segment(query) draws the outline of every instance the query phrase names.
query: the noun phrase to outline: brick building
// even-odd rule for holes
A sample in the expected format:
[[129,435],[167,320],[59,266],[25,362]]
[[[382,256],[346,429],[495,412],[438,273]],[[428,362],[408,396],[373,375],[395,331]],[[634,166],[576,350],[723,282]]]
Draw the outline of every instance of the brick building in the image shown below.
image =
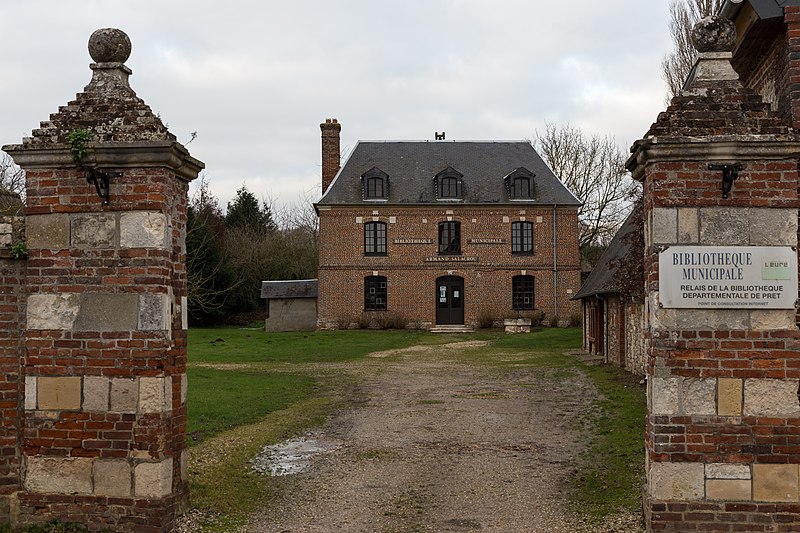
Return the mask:
[[340,170],[339,165],[339,122],[330,119],[322,124],[323,197],[316,206],[320,222],[320,239],[318,323],[321,328],[344,327],[387,317],[397,318],[395,325],[410,324],[425,328],[440,326],[474,326],[507,318],[528,317],[539,311],[564,321],[580,310],[570,299],[580,284],[577,211],[580,204],[544,163],[529,142],[454,142],[445,140],[413,142],[359,142]]

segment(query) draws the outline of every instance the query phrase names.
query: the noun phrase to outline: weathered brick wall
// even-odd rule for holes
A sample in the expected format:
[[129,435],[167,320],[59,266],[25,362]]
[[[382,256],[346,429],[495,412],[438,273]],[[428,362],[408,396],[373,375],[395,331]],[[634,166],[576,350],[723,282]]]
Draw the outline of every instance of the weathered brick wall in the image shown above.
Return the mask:
[[11,246],[24,238],[24,217],[0,217],[0,522],[7,522],[11,521],[12,505],[12,497],[20,488],[20,475],[21,455],[18,441],[20,432],[23,391],[20,378],[20,359],[25,309],[25,260],[11,258]]
[[[103,208],[95,192],[76,170],[28,171],[28,247],[27,283],[29,290],[24,366],[25,382],[25,411],[21,447],[27,464],[26,493],[19,495],[22,516],[47,518],[66,507],[69,519],[130,529],[142,519],[139,501],[162,500],[144,513],[149,526],[166,529],[175,515],[173,507],[186,504],[187,486],[185,456],[186,334],[180,311],[186,293],[184,241],[187,183],[164,169],[127,169],[112,190],[112,205]],[[79,495],[64,496],[61,486]],[[106,508],[109,498],[118,499],[114,506]]]
[[[553,208],[515,207],[434,206],[430,207],[365,206],[357,208],[320,209],[320,234],[337,236],[333,238],[321,238],[319,278],[319,322],[321,327],[335,327],[364,313],[364,277],[377,274],[388,277],[388,312],[398,314],[425,327],[435,323],[435,285],[437,277],[450,275],[461,276],[465,281],[465,324],[476,324],[482,315],[487,314],[498,320],[518,315],[512,308],[512,277],[523,272],[535,277],[535,309],[552,316],[555,310],[563,321],[580,311],[579,303],[568,300],[578,291],[580,280],[576,209],[558,209],[557,214],[557,309],[553,305]],[[477,262],[438,261],[438,223],[449,219],[461,222],[462,258],[477,258]],[[378,221],[387,223],[387,256],[364,256],[364,223]],[[511,254],[511,223],[520,220],[534,222],[534,254],[526,256]],[[499,244],[470,243],[471,239],[500,240]],[[425,243],[395,243],[397,239],[425,240]],[[334,286],[337,290],[324,290]],[[521,312],[525,316],[532,312]]]

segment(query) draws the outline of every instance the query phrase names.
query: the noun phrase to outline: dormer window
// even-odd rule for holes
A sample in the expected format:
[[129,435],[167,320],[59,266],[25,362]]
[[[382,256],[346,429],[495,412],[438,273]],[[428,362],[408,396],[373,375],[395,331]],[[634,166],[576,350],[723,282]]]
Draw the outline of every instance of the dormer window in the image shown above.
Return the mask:
[[459,200],[463,198],[463,175],[451,167],[448,167],[434,177],[434,182],[436,198],[440,200]]
[[534,197],[535,188],[534,179],[535,175],[527,169],[520,167],[505,178],[506,186],[508,192],[509,198],[519,200],[528,200]]
[[384,200],[388,198],[389,176],[375,166],[361,176],[362,184],[362,197],[367,200]]

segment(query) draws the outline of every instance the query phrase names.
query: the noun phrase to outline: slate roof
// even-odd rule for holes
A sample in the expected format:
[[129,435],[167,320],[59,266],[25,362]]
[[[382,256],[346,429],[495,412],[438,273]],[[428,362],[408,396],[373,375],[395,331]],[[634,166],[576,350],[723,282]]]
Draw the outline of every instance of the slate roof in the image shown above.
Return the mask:
[[310,280],[298,280],[276,281],[262,281],[261,292],[261,298],[267,299],[282,298],[290,299],[293,298],[317,298],[318,294],[318,279]]
[[[362,199],[362,174],[375,167],[389,175],[389,195],[384,204],[510,204],[579,206],[580,202],[556,177],[536,152],[530,142],[520,141],[485,142],[445,141],[359,141],[322,198],[317,205],[348,205],[381,203]],[[448,166],[463,174],[463,199],[459,202],[436,200],[433,178]],[[535,193],[533,198],[524,200],[510,200],[504,178],[519,168],[524,168],[534,173]]]
[[576,300],[599,294],[607,294],[621,292],[625,283],[625,278],[633,274],[625,271],[623,258],[632,252],[633,244],[633,238],[627,238],[638,230],[637,226],[642,220],[635,208],[630,214],[614,237],[606,250],[601,256],[594,268],[576,295],[570,299]]

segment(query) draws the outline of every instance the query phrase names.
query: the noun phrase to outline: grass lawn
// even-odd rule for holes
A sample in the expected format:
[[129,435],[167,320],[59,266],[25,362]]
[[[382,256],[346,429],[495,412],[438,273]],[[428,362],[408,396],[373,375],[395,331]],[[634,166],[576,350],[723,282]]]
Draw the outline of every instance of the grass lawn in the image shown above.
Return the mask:
[[546,328],[529,335],[509,335],[496,331],[447,336],[414,331],[354,331],[274,334],[252,329],[217,328],[189,330],[189,397],[188,430],[190,437],[190,477],[192,506],[220,517],[206,528],[223,532],[241,524],[258,505],[274,497],[275,482],[250,472],[248,461],[265,446],[299,434],[318,425],[344,401],[353,379],[341,366],[324,365],[357,360],[369,353],[420,344],[437,344],[470,340],[485,340],[490,344],[453,353],[453,357],[496,368],[501,373],[523,364],[542,369],[556,379],[583,372],[593,380],[602,397],[586,421],[593,439],[573,480],[572,501],[577,512],[597,520],[620,509],[635,510],[641,508],[640,486],[643,467],[644,391],[636,378],[611,367],[585,365],[563,352],[580,347],[581,330]]

